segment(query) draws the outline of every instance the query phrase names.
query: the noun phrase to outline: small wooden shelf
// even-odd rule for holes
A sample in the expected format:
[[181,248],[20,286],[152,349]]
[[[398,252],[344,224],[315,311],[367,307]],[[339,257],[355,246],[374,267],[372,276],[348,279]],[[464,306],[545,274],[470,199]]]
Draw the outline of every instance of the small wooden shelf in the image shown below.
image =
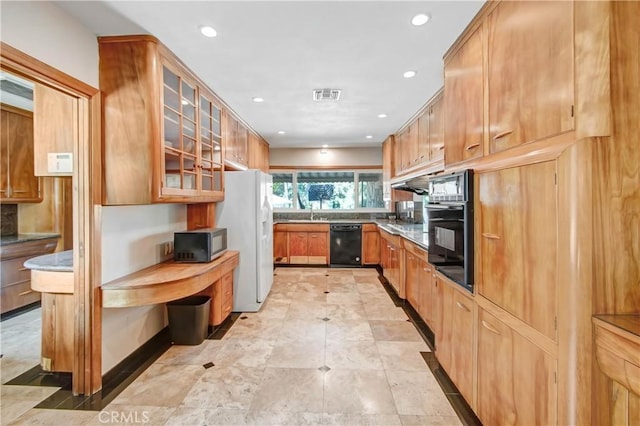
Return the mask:
[[205,290],[227,273],[233,270],[239,264],[239,251],[228,250],[227,252],[214,261],[207,263],[178,263],[173,260],[154,265],[104,284],[101,286],[102,298],[102,306],[106,308],[129,307],[163,303],[191,295]]

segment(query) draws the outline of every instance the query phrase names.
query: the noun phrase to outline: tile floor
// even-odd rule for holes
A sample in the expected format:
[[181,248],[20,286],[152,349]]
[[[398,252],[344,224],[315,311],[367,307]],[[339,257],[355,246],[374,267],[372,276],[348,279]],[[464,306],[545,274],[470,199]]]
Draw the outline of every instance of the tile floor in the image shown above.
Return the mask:
[[[1,385],[1,424],[97,425],[102,424],[207,425],[460,425],[459,420],[421,355],[429,349],[401,308],[395,306],[379,281],[377,271],[372,269],[279,268],[275,272],[273,290],[260,312],[243,314],[222,340],[208,340],[197,346],[173,346],[102,411],[45,410],[30,408],[57,389]],[[2,382],[6,382],[16,367],[2,359]],[[2,332],[11,331],[7,320],[2,323]],[[202,367],[211,361],[214,367]]]

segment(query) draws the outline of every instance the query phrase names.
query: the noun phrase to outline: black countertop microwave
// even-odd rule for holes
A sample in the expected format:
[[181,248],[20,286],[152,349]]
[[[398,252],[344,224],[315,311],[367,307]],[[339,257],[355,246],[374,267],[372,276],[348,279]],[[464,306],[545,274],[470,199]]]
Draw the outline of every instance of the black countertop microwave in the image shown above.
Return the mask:
[[195,263],[208,262],[212,261],[223,254],[227,248],[227,228],[207,228],[190,231],[174,232],[174,260],[177,262],[191,262]]

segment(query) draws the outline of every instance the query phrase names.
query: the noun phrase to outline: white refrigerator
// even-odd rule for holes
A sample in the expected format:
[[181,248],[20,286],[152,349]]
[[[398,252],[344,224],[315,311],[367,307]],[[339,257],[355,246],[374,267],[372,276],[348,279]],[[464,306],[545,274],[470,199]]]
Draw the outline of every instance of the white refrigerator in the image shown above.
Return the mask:
[[269,293],[273,282],[273,226],[272,195],[272,176],[259,170],[224,172],[225,197],[224,202],[216,204],[216,228],[227,228],[227,249],[240,251],[239,265],[234,272],[233,312],[257,312]]

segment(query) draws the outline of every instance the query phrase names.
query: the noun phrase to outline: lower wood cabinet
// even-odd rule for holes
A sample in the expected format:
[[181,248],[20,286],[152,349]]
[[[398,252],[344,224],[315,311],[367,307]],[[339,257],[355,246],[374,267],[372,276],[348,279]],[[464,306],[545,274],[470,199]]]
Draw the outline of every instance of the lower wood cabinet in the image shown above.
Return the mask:
[[478,403],[475,411],[483,424],[491,425],[496,424],[547,425],[557,424],[557,405],[556,360],[494,316],[479,307],[478,318],[478,344],[477,363]]
[[273,237],[274,241],[273,255],[274,257],[274,264],[289,264],[288,247],[288,235],[286,231],[282,231],[278,229],[278,225],[275,225]]
[[472,297],[464,294],[462,288],[457,289],[456,284],[437,274],[438,286],[438,300],[439,326],[436,332],[436,357],[467,402],[471,405],[473,400],[473,346],[474,324],[474,305]]
[[373,224],[363,224],[362,229],[362,265],[376,265],[380,263],[380,239],[377,225]]
[[319,264],[324,265],[328,264],[329,258],[329,247],[328,242],[329,228],[329,224],[314,224],[287,223],[274,225],[274,263],[279,264]]
[[215,326],[221,324],[230,314],[233,308],[233,270],[223,275],[218,282],[214,283],[213,290],[213,299],[211,303],[211,313],[212,317],[210,320],[210,324]]
[[404,299],[406,297],[405,293],[404,276],[404,251],[399,237],[381,230],[380,233],[381,242],[380,249],[380,263],[382,267],[384,276],[394,289],[400,298]]

